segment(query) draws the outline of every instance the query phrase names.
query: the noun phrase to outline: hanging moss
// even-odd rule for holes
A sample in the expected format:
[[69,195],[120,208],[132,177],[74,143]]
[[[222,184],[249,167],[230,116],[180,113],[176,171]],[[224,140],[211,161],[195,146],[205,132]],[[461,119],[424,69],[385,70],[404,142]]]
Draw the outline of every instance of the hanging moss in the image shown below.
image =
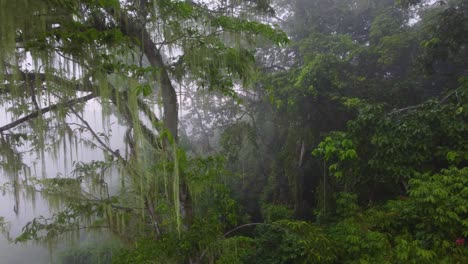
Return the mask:
[[[50,218],[39,217],[28,223],[17,241],[35,239],[52,244],[61,236],[79,236],[79,228],[107,228],[130,241],[148,233],[157,238],[170,234],[187,241],[199,239],[205,247],[220,234],[224,222],[236,223],[235,203],[219,181],[219,174],[212,170],[206,175],[197,166],[218,166],[210,160],[205,163],[189,162],[178,145],[177,125],[178,121],[177,96],[172,81],[190,80],[200,85],[201,90],[218,92],[236,98],[234,88],[237,84],[250,85],[255,73],[252,34],[265,37],[277,43],[286,43],[286,38],[281,32],[268,26],[242,18],[234,11],[226,17],[216,15],[206,6],[180,1],[155,0],[140,9],[119,1],[25,0],[15,1],[0,0],[0,51],[0,74],[14,118],[30,117],[21,124],[10,129],[28,132],[27,144],[43,163],[36,167],[42,169],[23,182],[24,187],[41,192],[56,211]],[[48,175],[45,158],[51,156],[55,163],[62,162],[67,171],[71,159],[78,157],[80,146],[104,149],[106,160],[87,163],[74,162],[72,174]],[[129,153],[121,154],[109,146],[110,122],[109,115],[117,114],[121,125],[129,129],[126,136]],[[101,121],[104,127],[103,131],[96,131],[83,117],[84,106],[90,95],[97,97],[102,108]],[[11,170],[17,172],[23,167],[14,147],[1,144],[1,149]],[[117,166],[119,170],[122,186],[118,194],[110,194],[106,181]],[[250,1],[234,1],[240,8],[251,7]],[[197,246],[190,245],[184,255],[192,254]],[[211,209],[208,201],[216,196],[215,209]],[[202,239],[202,232],[210,232],[209,239]],[[194,168],[200,175],[192,175],[188,168]],[[69,124],[71,117],[81,124]],[[196,223],[197,228],[191,230],[191,223]],[[191,194],[197,198],[196,202],[192,202]],[[219,215],[226,219],[219,223]]]

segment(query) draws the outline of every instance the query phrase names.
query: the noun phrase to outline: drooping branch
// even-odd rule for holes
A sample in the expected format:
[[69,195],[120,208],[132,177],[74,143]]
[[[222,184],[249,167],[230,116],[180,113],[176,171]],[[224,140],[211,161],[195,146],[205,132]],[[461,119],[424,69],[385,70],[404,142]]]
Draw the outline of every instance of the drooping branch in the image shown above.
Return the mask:
[[72,107],[68,108],[73,112],[76,117],[83,123],[88,130],[93,136],[101,146],[103,148],[109,152],[118,159],[124,162],[125,164],[125,162],[124,158],[120,155],[119,151],[115,151],[113,150],[104,142],[102,140],[92,128],[86,120]]
[[150,108],[143,100],[139,99],[138,100],[137,102],[139,107],[148,118],[151,122],[154,128],[158,129],[158,128],[157,124],[161,122],[160,121],[155,114]]
[[[108,84],[111,88],[111,94],[110,99],[116,107],[121,115],[126,119],[129,124],[137,124],[143,133],[144,137],[155,147],[162,148],[154,132],[149,128],[145,126],[141,119],[134,120],[132,113],[132,111],[127,104],[123,103],[124,104],[118,102],[124,102],[128,100],[128,96],[127,92],[118,92],[112,84]],[[144,102],[138,102],[140,110],[144,112],[148,117],[152,123],[159,122],[159,120]],[[129,135],[127,135],[127,139],[130,139]],[[154,124],[153,127],[158,129]]]
[[[397,115],[403,113],[401,112],[405,112],[415,110],[423,107],[427,104],[424,103],[421,103],[421,104],[409,106],[404,108],[396,109],[393,110],[386,115]],[[438,104],[444,104],[449,98],[457,93],[457,90],[455,89],[446,95],[438,101]]]
[[7,130],[11,129],[23,123],[31,120],[45,113],[56,110],[59,106],[70,107],[79,103],[87,102],[88,101],[96,97],[97,96],[93,93],[88,94],[88,95],[70,100],[64,103],[59,103],[42,108],[29,114],[10,123],[1,127],[0,128],[0,133],[2,133]]

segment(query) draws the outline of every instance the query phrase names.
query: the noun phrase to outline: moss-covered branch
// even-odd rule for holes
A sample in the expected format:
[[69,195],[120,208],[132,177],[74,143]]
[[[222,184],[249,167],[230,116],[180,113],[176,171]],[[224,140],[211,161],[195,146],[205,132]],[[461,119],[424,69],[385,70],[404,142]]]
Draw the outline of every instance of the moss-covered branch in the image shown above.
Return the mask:
[[60,106],[69,107],[70,107],[79,103],[83,103],[88,101],[96,97],[95,93],[91,93],[87,95],[82,97],[73,99],[65,102],[62,102],[42,108],[29,114],[10,123],[1,127],[0,128],[0,133],[2,133],[7,130],[11,129],[26,122],[38,117],[42,114],[58,109]]

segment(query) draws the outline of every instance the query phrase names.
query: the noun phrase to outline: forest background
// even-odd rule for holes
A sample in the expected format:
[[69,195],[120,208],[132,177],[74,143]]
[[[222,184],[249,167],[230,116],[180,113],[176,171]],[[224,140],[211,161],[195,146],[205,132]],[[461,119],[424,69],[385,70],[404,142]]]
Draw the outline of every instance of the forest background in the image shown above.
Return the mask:
[[[284,1],[253,0],[209,1],[27,0],[13,1],[1,0],[0,101],[15,118],[1,127],[0,167],[11,179],[2,189],[45,193],[60,206],[51,217],[37,217],[25,226],[20,236],[11,239],[16,242],[41,241],[53,245],[71,233],[79,235],[81,230],[105,230],[115,235],[120,243],[100,250],[73,250],[62,256],[63,263],[467,263],[468,250],[465,241],[468,231],[468,2],[461,0],[435,1],[399,0],[306,0]],[[76,163],[72,174],[56,177],[36,175],[25,167],[20,149],[25,145],[40,157],[57,150],[64,138],[76,138],[104,152],[107,158],[86,163]],[[107,116],[115,115],[124,129],[123,138],[125,149],[114,150],[108,143],[109,133],[94,129],[81,112],[86,102],[100,103]],[[119,192],[108,193],[107,177],[118,177],[121,183]]]

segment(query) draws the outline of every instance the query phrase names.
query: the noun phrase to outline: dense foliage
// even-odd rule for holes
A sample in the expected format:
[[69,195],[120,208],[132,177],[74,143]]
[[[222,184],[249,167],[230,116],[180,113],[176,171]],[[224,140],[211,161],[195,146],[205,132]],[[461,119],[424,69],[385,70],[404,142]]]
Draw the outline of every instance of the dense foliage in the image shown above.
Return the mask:
[[[8,108],[14,118],[11,123],[1,127],[0,167],[14,179],[2,188],[17,190],[18,186],[60,201],[65,207],[48,218],[40,216],[27,223],[16,242],[35,240],[51,243],[71,233],[79,236],[82,229],[110,230],[121,243],[62,252],[63,263],[468,263],[468,144],[468,5],[466,1],[320,0],[268,1],[264,0],[220,1],[87,1],[0,1],[2,25],[0,64],[0,103]],[[64,142],[84,133],[88,135],[87,144],[104,150],[106,159],[88,163],[76,162],[70,176],[52,178],[26,174],[19,149],[26,145],[40,155],[63,146]],[[96,97],[106,114],[116,116],[125,129],[125,153],[112,149],[109,143],[110,131],[96,132],[79,110]],[[121,186],[117,193],[108,193],[109,172],[120,175]]]

